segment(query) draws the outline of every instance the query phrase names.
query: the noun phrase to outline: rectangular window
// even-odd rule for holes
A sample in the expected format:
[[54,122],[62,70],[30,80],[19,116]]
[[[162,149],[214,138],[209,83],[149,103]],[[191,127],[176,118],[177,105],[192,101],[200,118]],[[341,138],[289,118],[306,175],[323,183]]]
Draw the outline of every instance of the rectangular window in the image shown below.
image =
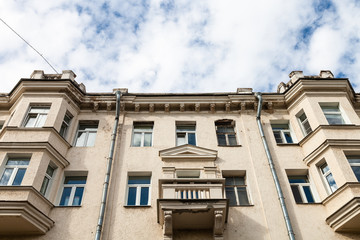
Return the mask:
[[4,122],[2,121],[0,121],[0,130],[3,128],[4,124]]
[[225,177],[225,188],[226,196],[229,200],[229,205],[231,206],[246,205],[250,205],[249,198],[247,192],[247,187],[245,183],[245,177]]
[[234,121],[230,120],[220,120],[215,122],[216,131],[218,143],[219,146],[233,146],[237,145],[236,134],[234,128]]
[[95,142],[97,133],[98,125],[98,121],[83,121],[85,122],[80,122],[76,136],[75,143],[74,145],[77,147],[91,147],[95,145]]
[[345,124],[342,114],[339,108],[339,104],[337,103],[335,104],[330,105],[326,104],[320,104],[322,110],[327,120],[330,125],[343,124]]
[[30,106],[30,107],[25,120],[24,127],[42,127],[44,124],[46,120],[48,112],[49,112],[50,106]]
[[300,112],[297,116],[297,118],[301,128],[304,135],[305,136],[307,136],[311,131],[312,133],[312,131],[311,127],[309,123],[306,115],[304,111]]
[[329,167],[326,162],[319,167],[319,168],[322,174],[324,182],[325,182],[327,187],[330,192],[333,192],[337,190],[337,185],[334,179]]
[[195,133],[196,125],[194,124],[177,124],[176,127],[176,145],[178,146],[186,144],[190,144],[196,146],[196,137]]
[[85,176],[69,176],[65,178],[63,186],[63,190],[60,201],[59,206],[80,206],[82,201],[85,186],[87,177]]
[[360,182],[360,155],[356,156],[347,156],[348,161],[358,181]]
[[48,166],[48,167],[45,174],[42,185],[40,189],[40,193],[45,196],[47,192],[50,187],[52,180],[54,174],[55,168],[49,165]]
[[72,117],[69,113],[66,113],[63,120],[60,131],[59,132],[60,135],[65,138],[71,123]]
[[315,201],[308,178],[307,176],[288,176],[289,181],[294,198],[296,202],[297,203],[314,203]]
[[30,159],[24,158],[9,158],[6,164],[4,171],[0,180],[0,185],[4,186],[8,186],[12,185],[13,186],[17,185],[21,185],[21,183],[25,174],[28,164],[29,166]]
[[133,130],[132,145],[134,147],[143,147],[152,146],[152,138],[153,126],[153,122],[134,122]]
[[271,125],[275,139],[277,143],[293,143],[293,139],[291,131],[288,123],[283,123],[285,124],[271,124]]
[[127,206],[146,206],[150,205],[150,176],[130,176],[128,177],[127,196]]

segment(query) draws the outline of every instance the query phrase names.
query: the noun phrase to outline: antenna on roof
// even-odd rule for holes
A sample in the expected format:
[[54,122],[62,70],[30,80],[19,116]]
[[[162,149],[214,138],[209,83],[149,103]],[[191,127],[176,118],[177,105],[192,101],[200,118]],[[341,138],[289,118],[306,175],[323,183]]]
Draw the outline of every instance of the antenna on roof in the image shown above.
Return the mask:
[[12,28],[1,18],[0,19],[10,30],[11,30],[20,38],[40,56],[57,74],[59,74],[56,70],[42,54],[38,51],[28,42],[19,34]]

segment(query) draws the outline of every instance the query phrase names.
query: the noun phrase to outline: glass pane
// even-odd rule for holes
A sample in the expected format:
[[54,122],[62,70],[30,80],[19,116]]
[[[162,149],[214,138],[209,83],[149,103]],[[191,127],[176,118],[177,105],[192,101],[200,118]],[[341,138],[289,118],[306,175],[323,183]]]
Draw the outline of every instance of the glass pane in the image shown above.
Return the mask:
[[176,129],[177,132],[180,132],[178,131],[182,132],[191,131],[195,131],[195,126],[177,126]]
[[239,198],[240,205],[249,205],[249,202],[247,194],[246,187],[237,187],[237,190]]
[[279,143],[283,143],[281,136],[281,133],[279,131],[275,131],[273,132],[276,142]]
[[231,134],[228,135],[229,145],[233,146],[237,145],[236,136],[234,135],[229,135]]
[[230,206],[234,206],[238,205],[236,199],[236,197],[235,192],[233,187],[227,187],[225,188],[226,192],[226,198],[229,199],[229,204]]
[[132,146],[139,147],[141,146],[141,139],[142,133],[135,133],[134,131],[133,137],[133,141]]
[[217,134],[218,141],[218,145],[222,146],[226,146],[226,140],[225,135],[219,134]]
[[129,184],[150,184],[150,176],[129,176],[128,183]]
[[287,143],[293,143],[293,141],[290,133],[288,132],[284,132],[284,135]]
[[302,122],[306,119],[308,118],[306,117],[305,113],[302,113],[299,117],[300,121]]
[[93,131],[97,131],[98,125],[99,124],[80,124],[79,126],[79,130]]
[[31,113],[47,113],[49,112],[49,108],[51,107],[31,107],[30,112]]
[[142,132],[143,131],[147,131],[147,132],[152,130],[153,128],[153,126],[151,125],[148,126],[144,125],[137,125],[139,126],[134,126],[134,130]]
[[81,205],[82,198],[84,190],[84,187],[77,187],[75,192],[73,201],[72,206],[77,206]]
[[194,145],[195,147],[196,144],[195,133],[188,133],[188,144]]
[[59,132],[60,135],[64,137],[65,137],[67,130],[68,126],[64,123],[63,123]]
[[129,187],[128,198],[127,206],[128,205],[136,205],[136,194],[137,188],[135,187]]
[[339,114],[327,114],[325,115],[327,120],[329,124],[343,124],[345,123],[341,115]]
[[273,130],[285,130],[289,129],[289,125],[287,124],[271,124]]
[[333,112],[339,112],[339,110],[338,106],[321,106],[322,109],[324,113]]
[[326,163],[324,164],[320,167],[323,174],[329,171],[330,170],[327,164]]
[[291,185],[291,187],[295,201],[297,202],[295,203],[303,203],[299,189],[297,185]]
[[48,166],[46,173],[51,177],[52,177],[54,170],[55,169],[50,166]]
[[149,187],[142,187],[141,189],[140,204],[141,205],[148,205],[149,197]]
[[73,188],[69,187],[64,187],[64,188],[61,199],[59,205],[62,206],[68,206],[70,196],[71,192],[71,189]]
[[45,196],[46,190],[50,180],[46,177],[45,176],[41,187],[40,192],[43,196],[44,194]]
[[17,172],[13,182],[12,185],[16,186],[17,185],[21,185],[22,180],[25,174],[26,170],[25,168],[19,168]]
[[356,156],[357,157],[348,157],[348,160],[350,164],[353,163],[360,163],[360,157]]
[[86,133],[84,132],[78,132],[77,138],[76,141],[75,146],[84,146],[85,144]]
[[25,124],[25,127],[34,127],[35,125],[36,119],[36,115],[31,115],[29,114],[28,118]]
[[303,189],[307,199],[308,204],[309,203],[314,203],[313,195],[312,195],[311,191],[310,186],[303,186]]
[[70,177],[66,177],[64,183],[65,184],[86,184],[86,178],[88,177],[80,176],[74,176]]
[[35,128],[36,127],[42,127],[44,124],[46,120],[47,116],[48,115],[40,114],[39,113],[38,118],[36,124]]
[[231,186],[235,185],[234,178],[235,177],[226,177],[225,180],[225,185],[227,186]]
[[352,169],[358,181],[360,182],[360,166],[351,166]]
[[152,133],[144,133],[144,146],[152,146]]
[[64,122],[68,124],[66,125],[69,125],[72,118],[68,115],[66,114],[64,117]]
[[31,160],[16,159],[10,159],[8,160],[6,165],[29,165],[29,161]]
[[91,147],[95,145],[96,135],[98,133],[94,132],[89,132],[86,146]]
[[6,168],[0,180],[0,185],[4,186],[8,184],[9,180],[14,169],[12,168]]
[[244,177],[234,177],[235,185],[245,185],[245,182]]
[[186,134],[184,133],[177,133],[177,146],[183,145],[186,144],[185,139]]
[[308,121],[306,120],[307,121],[303,122],[303,126],[306,134],[309,134],[312,130]]
[[307,183],[308,181],[306,176],[289,176],[288,179],[289,177],[289,182],[292,183]]
[[330,187],[332,192],[336,191],[337,189],[338,188],[331,172],[330,174],[326,176],[327,181]]

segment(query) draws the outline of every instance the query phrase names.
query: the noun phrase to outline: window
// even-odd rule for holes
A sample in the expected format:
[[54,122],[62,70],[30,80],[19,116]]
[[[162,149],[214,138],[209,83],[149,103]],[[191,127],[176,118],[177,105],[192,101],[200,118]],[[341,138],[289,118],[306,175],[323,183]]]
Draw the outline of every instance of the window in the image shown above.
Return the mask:
[[320,104],[322,110],[327,120],[330,125],[341,124],[345,124],[341,111],[339,109],[339,104],[337,103],[335,104],[330,105],[326,104]]
[[30,106],[28,113],[25,120],[24,127],[42,127],[44,124],[46,120],[50,107],[48,106]]
[[248,196],[247,192],[247,188],[245,182],[245,177],[225,177],[225,188],[226,196],[229,200],[229,206],[246,205],[250,205]]
[[334,179],[329,167],[326,162],[319,167],[319,168],[322,174],[323,178],[327,185],[329,191],[330,190],[332,192],[336,191],[338,187]]
[[65,178],[63,186],[63,190],[60,201],[59,206],[80,206],[82,201],[85,186],[87,177],[85,176],[69,176]]
[[215,122],[216,131],[218,143],[218,145],[223,146],[233,146],[237,145],[236,136],[234,128],[234,122],[231,120],[220,120]]
[[3,127],[4,125],[4,122],[2,121],[0,121],[0,132]]
[[311,186],[308,180],[308,176],[288,176],[288,177],[293,195],[295,199],[296,203],[313,203],[315,202],[314,197],[312,193]]
[[130,176],[128,177],[127,196],[127,206],[146,206],[150,205],[150,196],[149,198],[150,190],[150,176]]
[[306,114],[304,113],[306,112],[301,111],[297,116],[297,118],[298,120],[303,133],[305,136],[309,134],[312,130],[307,118]]
[[72,119],[72,116],[68,113],[66,113],[63,120],[60,131],[59,132],[60,135],[65,138]]
[[79,125],[74,145],[77,147],[89,147],[94,146],[96,138],[97,130],[98,126],[98,122],[91,121],[88,121],[84,122],[80,122]]
[[360,182],[360,157],[359,155],[357,156],[347,156],[348,161],[358,181]]
[[4,186],[9,185],[7,186],[13,185],[13,186],[17,185],[21,185],[21,183],[25,174],[28,164],[29,166],[30,159],[18,158],[9,158],[7,162],[4,171],[0,180],[0,185]]
[[134,122],[133,131],[133,133],[132,146],[137,147],[141,147],[152,146],[152,138],[153,126],[153,122]]
[[285,124],[271,124],[271,125],[276,142],[277,143],[293,143],[293,138],[288,123],[283,123]]
[[188,124],[177,124],[176,127],[176,145],[178,146],[186,144],[190,144],[196,146],[196,141],[195,128],[196,128],[195,124],[191,124],[187,123]]
[[50,187],[52,178],[55,170],[56,169],[51,166],[49,164],[45,174],[42,185],[40,189],[40,193],[45,196],[45,195],[47,192],[47,191]]

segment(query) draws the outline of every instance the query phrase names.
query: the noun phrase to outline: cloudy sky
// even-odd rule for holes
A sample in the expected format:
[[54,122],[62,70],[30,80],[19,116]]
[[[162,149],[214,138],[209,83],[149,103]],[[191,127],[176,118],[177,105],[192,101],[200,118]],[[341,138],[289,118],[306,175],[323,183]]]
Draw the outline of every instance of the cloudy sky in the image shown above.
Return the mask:
[[[348,77],[358,93],[360,87],[360,0],[253,0],[249,1],[229,0],[111,0],[107,1],[71,0],[46,1],[42,0],[2,0],[0,4],[0,17],[41,53],[59,71],[71,69],[77,74],[76,80],[85,84],[88,92],[111,92],[113,88],[126,87],[132,92],[234,92],[239,87],[251,87],[256,91],[275,91],[278,84],[282,81],[287,82],[289,73],[294,70],[303,70],[305,75],[318,75],[321,69],[331,70],[336,77]],[[9,92],[21,78],[28,78],[34,69],[43,70],[47,73],[54,73],[50,66],[33,50],[0,21],[0,92]]]

